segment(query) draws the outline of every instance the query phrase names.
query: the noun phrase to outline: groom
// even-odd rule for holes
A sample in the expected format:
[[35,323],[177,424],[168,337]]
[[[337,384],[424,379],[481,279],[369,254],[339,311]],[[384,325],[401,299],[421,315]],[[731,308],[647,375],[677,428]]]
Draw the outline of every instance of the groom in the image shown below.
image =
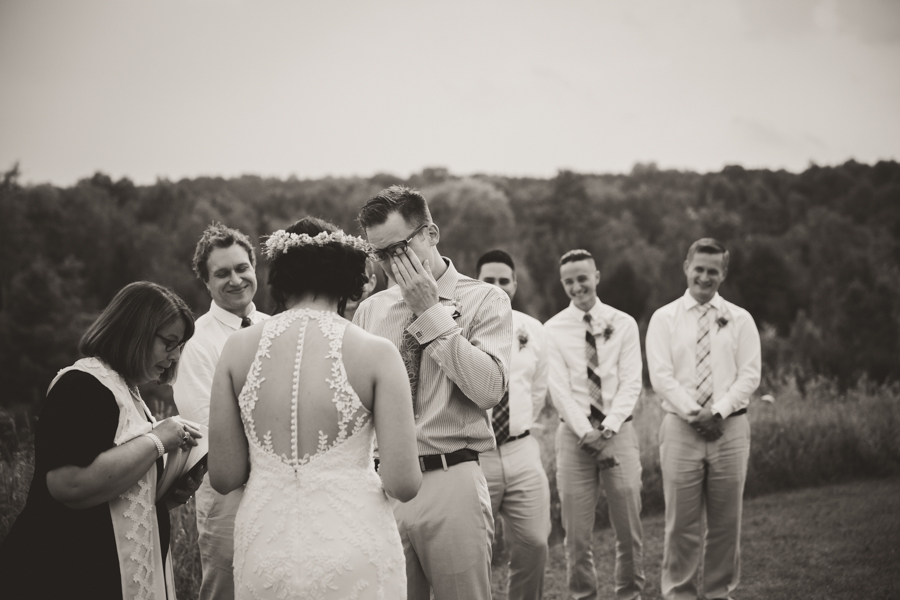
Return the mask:
[[496,405],[507,389],[512,339],[511,305],[507,296],[497,287],[460,275],[450,260],[441,256],[437,247],[441,235],[420,192],[395,185],[370,198],[359,214],[359,221],[374,249],[375,259],[396,285],[365,300],[358,309],[353,321],[363,329],[391,340],[401,351],[411,382],[419,457],[424,479],[417,497],[406,503],[392,501],[406,557],[408,600],[428,600],[432,589],[436,600],[489,600],[491,596],[490,566],[493,529],[490,495],[479,462],[479,453],[495,448],[494,437],[486,411]]

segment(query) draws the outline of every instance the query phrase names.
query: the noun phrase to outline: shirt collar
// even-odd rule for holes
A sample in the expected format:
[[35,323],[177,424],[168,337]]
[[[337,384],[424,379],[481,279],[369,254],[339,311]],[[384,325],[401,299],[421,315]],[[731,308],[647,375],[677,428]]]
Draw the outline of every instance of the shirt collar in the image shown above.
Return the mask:
[[437,281],[437,292],[440,299],[445,299],[450,300],[454,299],[456,291],[457,283],[460,277],[451,260],[445,257],[441,257],[447,266],[445,271]]
[[[699,304],[694,297],[690,294],[689,290],[686,290],[682,298],[682,306],[687,311],[691,310]],[[717,312],[721,312],[722,308],[723,298],[716,292],[712,299],[707,303],[717,310]]]
[[[210,312],[218,321],[231,328],[236,330],[241,328],[242,318],[228,311],[216,304],[214,300],[211,301]],[[252,321],[253,314],[256,312],[255,304],[251,302],[247,316]]]
[[[604,319],[608,311],[608,307],[604,304],[598,298],[590,310],[585,312],[591,315],[592,322],[595,323]],[[583,320],[585,311],[583,311],[574,304],[574,301],[570,301],[568,309],[577,320]]]

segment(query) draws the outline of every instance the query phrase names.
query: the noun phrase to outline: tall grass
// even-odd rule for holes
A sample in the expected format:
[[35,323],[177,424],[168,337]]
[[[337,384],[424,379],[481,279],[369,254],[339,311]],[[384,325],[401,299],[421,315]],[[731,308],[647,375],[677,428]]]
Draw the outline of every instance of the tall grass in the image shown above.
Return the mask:
[[[745,496],[751,497],[779,490],[811,486],[863,477],[878,477],[900,473],[900,385],[872,386],[864,381],[844,394],[830,381],[820,380],[805,385],[805,395],[790,380],[780,386],[773,404],[755,400],[749,411],[752,435],[749,470]],[[0,457],[0,539],[4,538],[24,505],[33,470],[34,458],[30,426],[21,426],[13,430],[0,428],[3,453]],[[644,515],[660,512],[664,507],[657,438],[658,430],[664,414],[653,392],[645,389],[636,407],[634,421],[641,448]],[[201,575],[193,501],[172,511],[172,555],[179,598],[197,597]],[[558,543],[563,537],[556,480],[554,439],[559,417],[552,408],[546,408],[533,431],[542,448],[542,460],[551,484],[552,543]],[[597,527],[608,526],[606,500],[600,497],[597,508]],[[495,545],[495,560],[502,562],[508,554],[501,537]],[[1,422],[10,416],[0,414]]]

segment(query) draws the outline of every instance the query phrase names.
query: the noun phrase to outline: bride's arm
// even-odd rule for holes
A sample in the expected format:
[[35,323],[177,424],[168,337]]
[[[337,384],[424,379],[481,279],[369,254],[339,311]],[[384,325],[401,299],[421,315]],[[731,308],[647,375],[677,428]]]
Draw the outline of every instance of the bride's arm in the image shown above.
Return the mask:
[[380,473],[386,493],[404,503],[415,497],[421,484],[422,474],[419,465],[413,411],[408,376],[398,350],[390,341],[378,337],[372,342],[378,346],[368,355],[375,358],[373,410],[380,462]]
[[208,473],[212,487],[221,494],[226,494],[244,485],[249,477],[249,453],[248,444],[243,427],[239,408],[234,374],[237,370],[240,352],[238,336],[233,334],[226,343],[218,362],[212,385],[210,409]]

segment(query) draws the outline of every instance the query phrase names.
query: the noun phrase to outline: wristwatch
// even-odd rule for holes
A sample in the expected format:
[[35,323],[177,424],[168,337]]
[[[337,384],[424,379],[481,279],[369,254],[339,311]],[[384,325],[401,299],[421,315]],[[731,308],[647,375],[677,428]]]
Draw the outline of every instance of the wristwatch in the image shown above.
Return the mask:
[[614,431],[606,427],[603,427],[603,428],[599,430],[601,435],[603,439],[609,440],[610,439],[615,435]]

